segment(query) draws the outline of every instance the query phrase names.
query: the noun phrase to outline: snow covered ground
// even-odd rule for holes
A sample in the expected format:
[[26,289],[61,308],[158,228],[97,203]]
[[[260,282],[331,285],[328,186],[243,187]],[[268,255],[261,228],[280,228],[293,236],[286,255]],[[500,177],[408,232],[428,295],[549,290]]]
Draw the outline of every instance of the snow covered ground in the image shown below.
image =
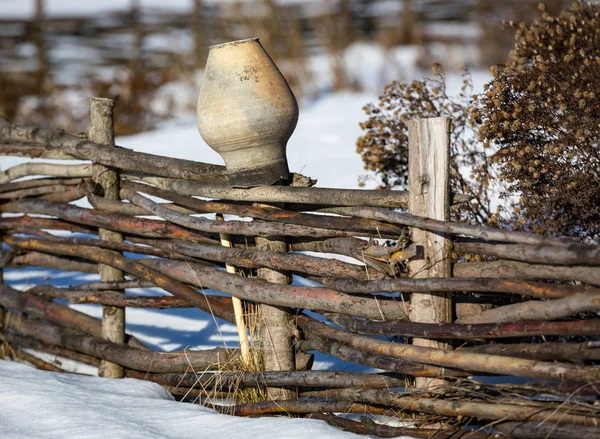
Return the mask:
[[219,438],[238,439],[321,438],[325,439],[352,438],[361,436],[337,430],[318,420],[284,418],[242,418],[219,414],[201,406],[176,402],[167,391],[157,384],[130,379],[114,380],[38,371],[22,364],[0,361],[0,436],[4,439],[66,439],[104,439],[108,438],[145,439]]

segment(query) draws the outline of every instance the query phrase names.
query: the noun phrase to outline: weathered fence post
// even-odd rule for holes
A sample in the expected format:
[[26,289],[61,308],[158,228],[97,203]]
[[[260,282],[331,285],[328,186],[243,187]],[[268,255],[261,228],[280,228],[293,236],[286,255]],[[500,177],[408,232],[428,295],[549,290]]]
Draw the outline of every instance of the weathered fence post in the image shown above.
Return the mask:
[[[445,221],[449,221],[449,167],[450,145],[450,127],[451,119],[447,117],[411,120],[408,124],[409,137],[409,214]],[[448,242],[442,234],[423,231],[416,228],[411,228],[411,237],[414,244],[423,248],[423,257],[409,262],[408,269],[411,276],[415,278],[442,277],[450,277],[451,273]],[[411,301],[410,320],[416,322],[433,323],[450,322],[452,314],[451,293],[411,293]],[[434,347],[448,349],[449,344],[423,339],[414,338],[413,345]],[[416,387],[432,387],[442,384],[443,380],[427,378],[416,378]]]
[[[262,345],[263,364],[266,371],[295,370],[295,353],[292,345],[294,332],[293,317],[288,309],[264,304],[259,305],[259,334]],[[256,249],[270,251],[287,252],[287,244],[284,238],[270,239],[256,237]],[[261,268],[258,272],[259,277],[269,282],[281,284],[291,284],[291,277],[283,272],[269,269]],[[283,400],[296,399],[296,393],[288,389],[273,387],[268,387],[267,392],[268,398],[272,400]]]
[[202,61],[206,59],[206,53],[205,34],[203,26],[203,0],[193,0],[193,4],[191,20],[191,24],[194,41],[194,66],[197,68],[203,68],[203,63]]
[[[88,136],[89,140],[97,143],[114,146],[114,100],[94,97],[89,99],[89,121]],[[117,343],[125,343],[125,308],[109,306],[103,306],[102,327],[102,334],[105,339]],[[104,166],[94,164],[93,169],[94,180],[103,190],[103,196],[108,199],[119,200],[119,176],[117,172]],[[123,368],[116,364],[103,360],[99,372],[100,376],[112,378],[122,378],[124,374]],[[110,266],[99,264],[99,271],[102,281],[121,281],[125,279],[123,272]],[[123,243],[123,238],[121,234],[110,230],[99,228],[99,239],[107,241]]]

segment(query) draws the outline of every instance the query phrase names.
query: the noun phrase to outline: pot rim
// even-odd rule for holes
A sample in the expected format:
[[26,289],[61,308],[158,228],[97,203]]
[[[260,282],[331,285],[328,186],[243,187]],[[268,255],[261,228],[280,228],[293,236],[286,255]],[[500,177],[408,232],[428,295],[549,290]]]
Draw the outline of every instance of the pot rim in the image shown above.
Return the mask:
[[239,40],[223,43],[210,46],[209,45],[209,50],[210,50],[223,47],[236,45],[248,42],[254,41],[259,42],[259,37],[254,37],[256,38],[250,38]]

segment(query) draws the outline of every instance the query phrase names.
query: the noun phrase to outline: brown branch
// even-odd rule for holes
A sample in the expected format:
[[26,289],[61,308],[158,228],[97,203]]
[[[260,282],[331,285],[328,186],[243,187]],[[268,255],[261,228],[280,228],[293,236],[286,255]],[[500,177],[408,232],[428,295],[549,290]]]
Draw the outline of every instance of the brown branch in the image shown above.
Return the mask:
[[[600,342],[596,341],[589,341],[581,343],[568,343],[556,342],[509,344],[491,344],[487,345],[463,348],[463,350],[491,355],[499,355],[535,359],[545,361],[566,361],[570,362],[591,361],[600,361]],[[596,330],[596,334],[600,333]]]
[[600,439],[600,432],[597,426],[563,425],[559,425],[549,422],[544,423],[540,422],[503,422],[495,425],[497,429],[513,438],[520,439],[570,439],[575,438],[596,439]]
[[584,320],[557,322],[522,321],[518,322],[465,324],[455,323],[445,323],[437,324],[410,322],[380,322],[357,319],[340,314],[326,314],[327,318],[335,324],[355,333],[410,336],[428,338],[443,338],[462,339],[523,337],[541,335],[590,336],[600,334],[600,320]]
[[[49,154],[57,155],[55,151],[82,160],[88,160],[94,163],[130,171],[143,172],[151,170],[154,175],[214,183],[226,183],[225,167],[223,166],[159,156],[127,150],[119,147],[115,148],[95,143],[67,134],[60,130],[37,127],[22,127],[9,123],[5,118],[0,118],[0,143],[35,143],[45,146]],[[28,148],[21,148],[21,153],[25,153]],[[38,146],[36,153],[43,154]],[[17,151],[16,145],[11,150]]]
[[0,144],[0,155],[36,158],[67,160],[77,160],[77,158],[62,151],[61,150],[44,146],[35,144],[19,143],[12,143],[8,144]]
[[297,323],[304,331],[366,352],[428,364],[465,370],[497,374],[527,377],[541,379],[579,382],[583,383],[600,381],[600,368],[590,367],[578,367],[570,364],[537,362],[531,360],[456,351],[451,351],[386,342],[367,337],[346,332],[316,321],[306,316],[300,316],[296,318]]
[[153,282],[157,286],[180,298],[189,302],[195,307],[229,321],[234,321],[232,307],[223,307],[222,303],[213,301],[207,296],[198,292],[192,288],[151,268],[112,252],[94,247],[69,245],[47,242],[37,239],[21,239],[10,236],[3,236],[3,241],[9,245],[17,248],[42,251],[42,252],[55,253],[71,256],[76,256],[119,269],[130,275],[142,280]]
[[81,178],[69,178],[65,179],[51,178],[40,178],[38,179],[34,179],[17,182],[9,183],[0,185],[0,193],[10,192],[15,191],[28,189],[41,187],[54,186],[75,186],[81,183]]
[[453,276],[464,278],[474,277],[487,278],[498,278],[534,280],[538,279],[545,280],[579,281],[600,287],[600,267],[580,266],[566,266],[531,264],[515,261],[503,261],[458,263],[453,265]]
[[37,175],[60,177],[75,177],[88,178],[92,176],[92,164],[74,165],[70,165],[46,163],[28,162],[12,167],[0,173],[0,184],[5,184],[17,179],[28,176]]
[[115,214],[109,214],[95,210],[86,209],[70,205],[49,202],[42,200],[27,199],[7,203],[0,206],[0,212],[23,213],[21,212],[55,216],[63,220],[90,226],[100,227],[130,234],[154,237],[167,237],[192,239],[207,242],[214,242],[203,234],[161,221],[138,218]]
[[[101,321],[88,315],[65,306],[46,300],[36,297],[28,293],[16,290],[4,284],[0,284],[0,305],[7,308],[16,309],[38,318],[46,320],[64,327],[77,329],[88,334],[101,338],[102,330]],[[132,347],[144,350],[148,348],[133,336],[129,335],[126,342]]]
[[348,277],[360,280],[381,278],[383,274],[364,266],[344,262],[333,259],[328,259],[305,255],[244,248],[231,248],[178,241],[156,242],[158,247],[181,254],[214,261],[224,262],[237,267],[252,268],[265,267],[273,269],[304,273],[317,276]]
[[98,273],[98,265],[66,258],[54,256],[49,254],[34,252],[28,252],[14,256],[8,266],[18,268],[24,266],[36,266],[65,271],[89,273]]
[[[427,231],[457,235],[463,235],[480,238],[486,241],[490,241],[511,242],[523,244],[535,244],[550,245],[564,247],[568,247],[578,242],[571,239],[566,239],[546,237],[524,232],[513,232],[496,229],[486,226],[475,226],[462,223],[441,221],[423,217],[416,216],[387,209],[368,207],[354,207],[352,208],[336,208],[335,212],[343,215],[360,217],[373,219],[410,227],[415,227]],[[388,205],[383,207],[393,207]]]
[[400,302],[354,297],[325,288],[313,288],[288,285],[279,285],[260,280],[244,278],[240,276],[229,274],[216,269],[203,267],[196,264],[154,259],[147,259],[144,264],[181,281],[193,284],[199,282],[205,287],[233,295],[241,299],[274,305],[295,308],[304,308],[315,310],[337,312],[375,319],[387,319],[394,320],[406,318],[405,306]]
[[55,219],[32,217],[25,215],[20,217],[0,218],[0,229],[11,230],[9,229],[28,230],[36,229],[55,230],[61,230],[80,233],[91,234],[97,234],[97,228],[89,227],[82,225],[73,224],[65,221]]
[[101,362],[98,358],[63,348],[62,347],[43,343],[35,339],[17,334],[12,332],[3,331],[0,332],[0,336],[9,343],[15,345],[32,349],[36,351],[41,351],[53,355],[58,356],[82,363],[91,365],[95,367],[100,367]]
[[401,374],[420,377],[466,377],[470,375],[465,372],[456,371],[414,362],[386,357],[358,350],[333,342],[316,338],[312,338],[309,340],[303,340],[297,341],[297,348],[299,351],[306,352],[315,350],[341,359],[350,362],[391,372]]
[[7,311],[6,328],[48,344],[54,345],[96,357],[103,360],[107,360],[128,368],[145,372],[162,373],[185,372],[191,367],[195,370],[209,370],[229,361],[231,353],[221,348],[201,351],[169,352],[158,352],[135,349],[122,344],[114,343],[92,336],[33,319],[29,319],[17,314]]
[[482,278],[441,278],[419,279],[389,279],[365,281],[356,281],[349,279],[319,279],[323,284],[331,288],[347,293],[408,292],[418,291],[423,292],[462,291],[492,293],[509,293],[518,295],[542,298],[557,299],[571,296],[578,293],[600,293],[600,289],[587,286],[575,285],[559,285],[508,279],[495,279],[480,277]]
[[221,372],[198,374],[194,373],[176,374],[146,374],[135,371],[131,371],[127,376],[133,378],[155,382],[162,385],[189,387],[198,387],[210,389],[262,387],[305,387],[328,388],[363,387],[372,388],[386,388],[401,387],[405,384],[404,380],[383,374],[328,371],[278,371],[256,372]]
[[376,237],[387,234],[399,235],[403,228],[381,222],[360,218],[353,218],[325,215],[306,214],[265,206],[235,204],[231,203],[200,200],[189,196],[180,195],[175,192],[162,189],[158,187],[126,181],[123,181],[123,186],[141,192],[147,193],[195,210],[201,213],[215,213],[228,214],[259,219],[320,228],[362,232],[369,231]]
[[558,319],[571,316],[583,312],[600,310],[600,293],[591,294],[579,294],[569,297],[548,301],[529,301],[502,306],[488,310],[476,315],[458,319],[456,323],[464,323],[468,324],[479,323],[500,323],[531,320],[540,320],[545,321]]
[[398,393],[384,390],[366,389],[330,389],[322,391],[306,392],[302,395],[309,397],[315,397],[385,406],[405,410],[428,413],[444,416],[461,417],[471,417],[492,420],[541,421],[548,423],[581,425],[588,426],[597,426],[600,418],[571,413],[551,407],[547,408],[532,404],[516,404],[509,401],[503,402],[491,402],[437,399],[419,395],[412,395],[405,393]]
[[218,222],[203,218],[179,214],[145,197],[140,195],[132,189],[122,189],[120,193],[122,198],[130,201],[134,204],[139,206],[168,221],[191,229],[205,232],[235,234],[247,236],[306,236],[314,238],[341,236],[351,236],[351,232],[315,228],[290,224],[270,223],[263,223],[240,221],[236,221]]
[[[66,297],[71,304],[84,303],[94,303],[112,306],[123,307],[162,309],[187,308],[193,307],[189,302],[172,296],[123,296],[123,294],[111,292],[103,292],[93,293],[88,291],[84,292],[80,292],[75,291],[75,294]],[[221,296],[210,295],[212,301],[221,301]],[[223,298],[229,303],[230,303],[230,298]],[[222,304],[226,307],[226,302]]]
[[557,247],[553,245],[540,245],[508,244],[461,241],[454,241],[454,249],[458,252],[487,255],[506,259],[540,264],[555,265],[600,265],[600,246],[593,247],[577,243],[573,243],[567,246],[561,247]]
[[377,423],[366,417],[362,417],[360,422],[340,416],[327,413],[314,413],[309,416],[313,419],[320,419],[339,429],[357,434],[386,438],[395,438],[400,436],[421,439],[507,439],[507,436],[496,433],[492,434],[484,432],[465,430],[456,427],[441,429],[429,429],[396,427]]
[[206,197],[208,198],[265,203],[290,203],[335,206],[374,206],[392,208],[401,208],[407,205],[407,192],[387,190],[363,190],[320,188],[311,188],[287,186],[263,186],[244,189],[217,184],[204,184],[178,179],[143,177],[124,175],[125,178],[142,181],[177,193],[181,195]]
[[[87,194],[87,198],[91,205],[96,209],[107,212],[131,216],[153,215],[153,213],[134,204],[114,200],[110,200],[102,197]],[[162,203],[161,205],[176,212],[186,214],[195,214],[196,212],[172,203]]]
[[363,404],[351,403],[339,401],[310,401],[278,400],[255,403],[242,404],[234,406],[223,406],[208,404],[202,404],[224,414],[228,414],[236,416],[255,416],[271,414],[298,414],[321,413],[357,413],[386,415],[390,415],[390,410],[383,408],[375,407]]

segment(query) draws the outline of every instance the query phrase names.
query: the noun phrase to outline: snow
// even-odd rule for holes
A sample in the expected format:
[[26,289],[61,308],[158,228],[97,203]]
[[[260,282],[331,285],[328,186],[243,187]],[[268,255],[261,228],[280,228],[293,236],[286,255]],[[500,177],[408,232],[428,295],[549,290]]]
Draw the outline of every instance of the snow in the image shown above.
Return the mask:
[[339,431],[318,420],[284,418],[243,418],[219,414],[210,409],[195,405],[176,402],[169,393],[158,384],[131,379],[115,380],[39,371],[24,365],[0,360],[0,431],[3,439],[54,438],[100,439],[111,438],[143,439],[216,438],[242,439],[255,438],[271,439],[286,438],[317,438],[330,439],[360,437],[354,434]]

